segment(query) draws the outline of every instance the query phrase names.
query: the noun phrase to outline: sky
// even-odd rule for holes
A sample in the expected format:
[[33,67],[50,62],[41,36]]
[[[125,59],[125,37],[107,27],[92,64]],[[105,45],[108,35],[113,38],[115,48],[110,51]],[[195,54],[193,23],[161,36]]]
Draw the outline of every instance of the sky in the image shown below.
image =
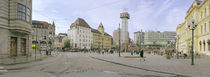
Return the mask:
[[72,23],[78,18],[83,18],[92,28],[97,29],[101,21],[106,31],[109,35],[113,35],[113,31],[119,28],[119,24],[121,24],[120,13],[122,13],[124,8],[126,8],[128,13],[130,14],[130,18],[128,21],[128,26],[129,36],[132,40],[134,37],[134,32],[136,32],[142,29],[144,31],[154,30],[157,31],[175,31],[177,25],[182,23],[184,20],[187,11],[193,2],[195,0],[33,0],[32,17],[33,20],[48,21],[46,22],[52,23],[54,20],[56,27],[56,34],[61,33],[67,33],[67,31],[70,27],[71,23]]

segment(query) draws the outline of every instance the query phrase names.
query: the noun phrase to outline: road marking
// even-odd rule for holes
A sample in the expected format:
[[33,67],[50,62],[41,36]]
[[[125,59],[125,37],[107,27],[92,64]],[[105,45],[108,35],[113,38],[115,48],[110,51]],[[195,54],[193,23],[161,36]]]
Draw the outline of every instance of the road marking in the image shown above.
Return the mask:
[[165,74],[172,75],[174,75],[178,77],[190,77],[188,76],[187,76],[179,74],[168,72],[161,71],[148,69],[144,68],[142,68],[134,66],[124,64],[115,62],[113,61],[109,61],[107,60],[94,57],[91,56],[91,58],[96,59],[98,60],[107,62],[119,65],[132,68],[143,70],[153,72]]

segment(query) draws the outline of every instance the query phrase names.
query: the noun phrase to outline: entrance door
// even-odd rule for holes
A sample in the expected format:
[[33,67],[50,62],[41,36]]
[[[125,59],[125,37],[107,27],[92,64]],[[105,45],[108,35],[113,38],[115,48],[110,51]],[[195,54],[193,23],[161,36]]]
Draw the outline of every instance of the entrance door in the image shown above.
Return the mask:
[[17,37],[11,37],[10,52],[10,56],[17,56]]
[[21,55],[24,56],[26,55],[26,39],[22,38],[21,41]]

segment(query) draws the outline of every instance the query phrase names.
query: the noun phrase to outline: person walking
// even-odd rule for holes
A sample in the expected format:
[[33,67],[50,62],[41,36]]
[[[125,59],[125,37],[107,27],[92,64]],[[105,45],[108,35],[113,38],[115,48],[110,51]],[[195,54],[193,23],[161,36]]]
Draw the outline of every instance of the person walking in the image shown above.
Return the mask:
[[145,61],[144,56],[144,52],[141,48],[140,53],[140,62],[143,58],[143,61]]

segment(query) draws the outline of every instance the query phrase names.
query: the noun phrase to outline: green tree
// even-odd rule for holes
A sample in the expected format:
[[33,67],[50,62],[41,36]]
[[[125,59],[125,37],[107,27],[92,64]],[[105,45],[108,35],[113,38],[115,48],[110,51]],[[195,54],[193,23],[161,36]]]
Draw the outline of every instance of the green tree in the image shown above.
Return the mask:
[[64,48],[69,49],[70,47],[70,40],[65,40],[64,44]]

